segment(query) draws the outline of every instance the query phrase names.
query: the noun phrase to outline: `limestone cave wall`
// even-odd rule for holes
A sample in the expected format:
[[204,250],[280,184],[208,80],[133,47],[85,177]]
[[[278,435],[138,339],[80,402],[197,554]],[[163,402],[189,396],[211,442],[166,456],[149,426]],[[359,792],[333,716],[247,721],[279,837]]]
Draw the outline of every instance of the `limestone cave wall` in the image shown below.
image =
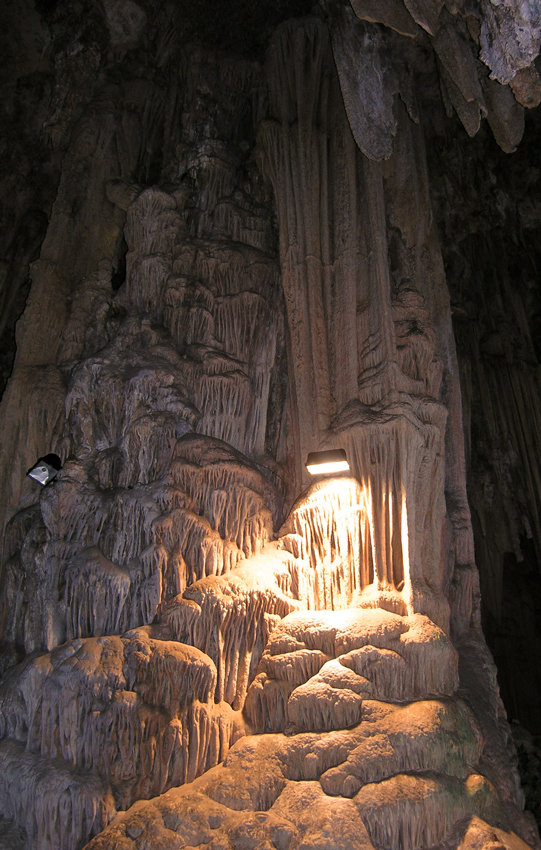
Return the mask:
[[[488,644],[497,663],[506,710],[531,767],[541,717],[539,593],[541,471],[539,457],[539,170],[536,153],[541,82],[536,69],[541,19],[534,4],[398,1],[224,3],[219,13],[211,4],[26,0],[3,9],[3,104],[0,368],[5,387],[0,407],[3,535],[0,599],[0,847],[51,850],[206,847],[347,848],[399,850],[539,847],[534,818],[525,811],[515,750]],[[349,473],[313,483],[303,464],[309,451],[341,447],[348,453]],[[62,458],[61,473],[43,490],[25,475],[34,460],[52,450]]]
[[505,159],[487,132],[468,142],[468,156],[456,138],[443,157],[438,156],[440,134],[434,136],[434,161],[431,173],[435,202],[439,209],[446,277],[450,291],[461,378],[468,471],[468,492],[475,537],[476,560],[480,573],[485,633],[497,662],[501,687],[508,714],[537,734],[539,727],[539,696],[536,690],[539,636],[538,606],[539,592],[539,506],[537,436],[539,432],[538,392],[539,360],[539,293],[536,281],[539,256],[537,235],[539,198],[535,158],[539,121],[536,109],[527,116],[525,136],[516,153]]

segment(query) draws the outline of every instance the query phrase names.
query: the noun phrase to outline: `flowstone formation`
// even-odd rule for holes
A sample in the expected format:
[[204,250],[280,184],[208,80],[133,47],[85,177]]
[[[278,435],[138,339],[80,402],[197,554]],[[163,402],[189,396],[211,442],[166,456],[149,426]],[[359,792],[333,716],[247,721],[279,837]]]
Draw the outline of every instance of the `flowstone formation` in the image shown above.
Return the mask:
[[[17,360],[3,403],[6,524],[2,573],[0,719],[0,847],[28,850],[236,849],[476,850],[540,848],[534,823],[524,812],[511,738],[480,624],[478,583],[466,486],[460,391],[449,301],[426,164],[423,110],[434,96],[455,111],[471,136],[484,115],[505,151],[518,145],[523,107],[534,105],[541,86],[534,65],[541,23],[529,7],[465,8],[442,2],[330,2],[277,27],[263,62],[173,43],[167,19],[157,14],[154,31],[136,2],[106,4],[110,49],[145,63],[156,49],[157,77],[114,78],[92,98],[73,130],[26,310],[19,322]],[[351,472],[310,484],[303,463],[309,450],[345,448]],[[61,454],[63,470],[38,496],[23,472],[45,450]],[[56,117],[58,139],[68,130],[67,93]]]

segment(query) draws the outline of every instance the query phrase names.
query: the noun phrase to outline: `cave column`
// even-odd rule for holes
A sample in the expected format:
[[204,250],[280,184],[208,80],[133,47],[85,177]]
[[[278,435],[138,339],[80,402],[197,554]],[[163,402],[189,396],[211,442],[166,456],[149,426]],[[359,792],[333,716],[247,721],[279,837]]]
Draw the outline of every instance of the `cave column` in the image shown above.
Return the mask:
[[380,166],[363,158],[354,142],[343,106],[327,28],[316,17],[288,23],[278,30],[269,50],[268,70],[271,119],[261,125],[259,137],[262,168],[273,184],[277,204],[283,289],[286,302],[292,371],[291,406],[298,443],[296,447],[296,473],[297,487],[307,480],[302,465],[308,453],[326,442],[334,416],[359,394],[358,377],[360,371],[371,384],[365,393],[367,403],[380,399],[385,390],[380,379],[374,380],[396,356],[390,306],[390,288],[387,269],[383,183]]

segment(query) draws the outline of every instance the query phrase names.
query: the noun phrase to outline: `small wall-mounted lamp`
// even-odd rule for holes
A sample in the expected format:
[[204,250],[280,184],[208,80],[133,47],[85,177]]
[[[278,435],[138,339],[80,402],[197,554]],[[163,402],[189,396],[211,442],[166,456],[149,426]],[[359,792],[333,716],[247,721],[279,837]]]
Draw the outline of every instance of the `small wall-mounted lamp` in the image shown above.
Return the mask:
[[306,468],[312,475],[325,474],[349,470],[349,464],[347,460],[346,453],[344,449],[329,450],[309,453],[306,463]]
[[50,453],[39,459],[27,472],[27,476],[38,482],[40,485],[45,486],[56,477],[61,468],[61,460],[56,454]]

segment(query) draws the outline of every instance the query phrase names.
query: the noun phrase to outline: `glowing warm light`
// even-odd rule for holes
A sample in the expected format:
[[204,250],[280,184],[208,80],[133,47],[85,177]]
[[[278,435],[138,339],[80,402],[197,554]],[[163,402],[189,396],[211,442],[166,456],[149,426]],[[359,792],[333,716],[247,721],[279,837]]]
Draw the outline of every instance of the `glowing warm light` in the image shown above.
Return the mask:
[[349,469],[349,463],[342,461],[338,462],[321,464],[307,464],[307,470],[312,474],[321,474],[330,473],[347,470]]
[[306,468],[312,475],[321,474],[326,474],[348,470],[350,469],[344,449],[338,449],[309,453],[306,463]]
[[408,516],[407,508],[406,493],[404,486],[402,488],[402,504],[401,527],[401,536],[404,572],[404,589],[406,597],[411,601],[412,592],[410,571],[409,552]]

